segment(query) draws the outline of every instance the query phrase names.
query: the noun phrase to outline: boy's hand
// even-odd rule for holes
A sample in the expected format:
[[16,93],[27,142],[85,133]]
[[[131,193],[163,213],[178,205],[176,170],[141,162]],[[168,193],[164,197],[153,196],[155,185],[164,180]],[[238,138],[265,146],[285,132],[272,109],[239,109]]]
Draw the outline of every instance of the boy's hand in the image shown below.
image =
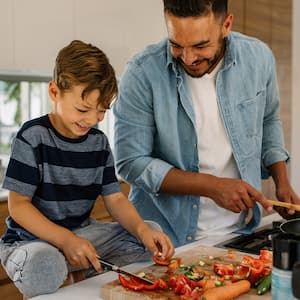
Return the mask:
[[98,259],[98,255],[94,247],[91,242],[76,235],[72,233],[64,242],[61,248],[69,264],[75,267],[82,269],[87,269],[92,266],[93,266],[96,271],[102,272],[103,270]]
[[166,235],[162,232],[148,227],[147,229],[143,230],[140,234],[140,238],[144,245],[149,249],[153,256],[160,255],[162,260],[166,259],[170,259],[174,254],[174,247],[168,236]]

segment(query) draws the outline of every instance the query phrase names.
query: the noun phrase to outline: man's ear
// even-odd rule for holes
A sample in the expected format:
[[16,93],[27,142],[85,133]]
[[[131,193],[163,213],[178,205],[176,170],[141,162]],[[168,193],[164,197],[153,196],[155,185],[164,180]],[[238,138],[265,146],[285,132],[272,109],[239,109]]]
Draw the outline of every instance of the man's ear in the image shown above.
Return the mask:
[[58,96],[60,92],[59,87],[58,87],[56,82],[52,80],[51,80],[48,85],[48,93],[50,97],[53,101],[56,101]]
[[228,14],[225,19],[223,23],[223,29],[222,27],[223,33],[223,38],[227,37],[229,34],[229,33],[231,30],[233,22],[233,14]]

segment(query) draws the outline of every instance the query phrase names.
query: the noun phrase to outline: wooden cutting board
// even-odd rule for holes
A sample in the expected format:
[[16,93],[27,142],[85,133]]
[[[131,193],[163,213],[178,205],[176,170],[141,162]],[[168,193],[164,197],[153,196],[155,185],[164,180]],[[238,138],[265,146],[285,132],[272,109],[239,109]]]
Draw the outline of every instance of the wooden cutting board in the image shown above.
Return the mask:
[[[231,263],[237,266],[246,253],[238,252],[234,252],[234,259],[228,255],[228,250],[214,247],[203,246],[199,246],[192,249],[182,252],[175,256],[181,257],[183,264],[188,265],[197,264],[201,261],[206,264],[200,268],[212,272],[214,263]],[[125,289],[120,285],[118,280],[108,283],[101,288],[101,297],[106,300],[134,300],[138,299],[145,300],[166,300],[170,299],[179,300],[180,296],[175,295],[173,291],[164,291],[160,290],[156,291],[142,291],[136,292]],[[144,272],[154,278],[164,278],[167,268],[163,266],[152,265],[148,267],[138,271],[135,273]],[[237,298],[240,300],[271,300],[271,293],[269,292],[264,295],[260,296],[256,294],[256,289],[252,289],[247,293]]]

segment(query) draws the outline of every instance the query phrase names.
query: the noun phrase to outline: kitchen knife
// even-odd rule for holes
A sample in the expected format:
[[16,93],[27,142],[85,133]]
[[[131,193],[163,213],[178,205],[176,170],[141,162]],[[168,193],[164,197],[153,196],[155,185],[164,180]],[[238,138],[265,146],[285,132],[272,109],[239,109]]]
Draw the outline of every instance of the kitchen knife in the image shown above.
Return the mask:
[[153,285],[154,283],[154,282],[146,278],[140,277],[133,273],[126,271],[118,266],[111,263],[102,259],[103,258],[99,258],[99,260],[103,268],[107,270],[112,271],[126,275],[130,277],[131,276],[135,278],[148,284]]

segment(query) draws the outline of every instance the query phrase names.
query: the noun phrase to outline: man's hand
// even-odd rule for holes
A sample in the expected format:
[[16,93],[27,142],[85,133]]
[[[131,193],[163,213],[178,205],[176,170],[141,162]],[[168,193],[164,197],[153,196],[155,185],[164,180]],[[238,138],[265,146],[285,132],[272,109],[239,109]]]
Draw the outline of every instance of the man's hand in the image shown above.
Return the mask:
[[[300,199],[289,184],[284,184],[277,188],[276,192],[276,196],[278,200],[283,202],[296,204],[300,205]],[[285,219],[291,219],[295,217],[295,211],[290,209],[285,208],[283,207],[275,206],[274,209],[275,210]]]
[[246,182],[239,179],[221,178],[215,177],[214,187],[213,187],[209,196],[212,199],[220,206],[233,212],[238,213],[254,207],[256,201],[260,203],[266,210],[271,211],[272,207],[267,201],[263,194],[257,190],[252,186]]

